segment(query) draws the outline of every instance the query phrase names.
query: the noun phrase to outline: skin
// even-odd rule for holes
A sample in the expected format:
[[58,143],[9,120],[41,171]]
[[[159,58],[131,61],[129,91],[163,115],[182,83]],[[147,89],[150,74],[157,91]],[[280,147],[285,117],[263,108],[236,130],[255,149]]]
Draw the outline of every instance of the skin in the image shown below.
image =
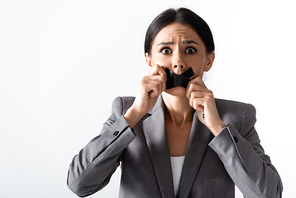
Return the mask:
[[[152,109],[156,102],[159,95],[162,94],[163,99],[166,111],[165,116],[167,136],[171,156],[182,156],[186,154],[193,117],[193,114],[196,113],[200,121],[216,136],[226,127],[219,115],[216,106],[214,96],[212,91],[208,89],[202,79],[203,73],[209,71],[213,64],[215,57],[214,51],[207,53],[204,43],[194,29],[188,25],[175,22],[163,28],[156,36],[152,45],[151,54],[146,54],[146,63],[151,69],[150,73],[142,78],[140,83],[138,92],[135,101],[124,116],[131,128],[150,110]],[[180,87],[176,87],[166,90],[166,74],[165,69],[166,67],[175,73],[180,74],[192,67],[194,75],[186,88]],[[204,112],[205,118],[201,117]]]

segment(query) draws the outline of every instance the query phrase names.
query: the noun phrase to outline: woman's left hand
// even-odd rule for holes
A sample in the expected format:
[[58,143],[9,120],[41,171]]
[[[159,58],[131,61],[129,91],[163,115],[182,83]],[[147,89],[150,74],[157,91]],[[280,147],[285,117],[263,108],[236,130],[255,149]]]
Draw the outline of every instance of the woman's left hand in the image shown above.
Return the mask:
[[214,136],[217,136],[222,130],[222,129],[226,127],[225,123],[222,121],[218,113],[213,93],[212,91],[208,89],[201,78],[202,77],[196,77],[190,81],[187,87],[186,96],[188,98],[190,106],[192,106],[196,111],[198,117],[201,122],[212,132]]

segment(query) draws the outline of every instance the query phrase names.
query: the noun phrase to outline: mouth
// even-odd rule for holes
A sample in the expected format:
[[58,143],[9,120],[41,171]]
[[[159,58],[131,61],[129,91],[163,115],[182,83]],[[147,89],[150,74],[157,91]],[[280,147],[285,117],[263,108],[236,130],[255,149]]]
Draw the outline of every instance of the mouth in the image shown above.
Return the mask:
[[170,89],[179,86],[186,88],[188,84],[191,79],[191,78],[194,74],[192,68],[190,68],[181,74],[179,75],[176,74],[167,68],[165,69],[167,76],[166,89]]

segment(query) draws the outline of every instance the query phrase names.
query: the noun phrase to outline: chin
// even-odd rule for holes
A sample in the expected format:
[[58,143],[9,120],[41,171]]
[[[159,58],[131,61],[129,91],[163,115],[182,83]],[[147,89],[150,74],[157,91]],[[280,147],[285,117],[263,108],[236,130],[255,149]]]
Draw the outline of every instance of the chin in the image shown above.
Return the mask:
[[165,93],[175,96],[186,96],[186,88],[179,86],[172,88],[164,91]]

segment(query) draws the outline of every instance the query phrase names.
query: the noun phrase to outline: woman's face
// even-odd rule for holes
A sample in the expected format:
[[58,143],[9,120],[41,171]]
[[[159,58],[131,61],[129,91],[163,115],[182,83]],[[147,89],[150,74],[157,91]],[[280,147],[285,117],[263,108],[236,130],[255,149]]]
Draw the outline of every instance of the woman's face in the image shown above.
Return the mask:
[[[204,71],[209,71],[213,63],[215,56],[214,52],[211,54],[207,54],[205,45],[199,36],[196,32],[190,25],[182,24],[176,22],[164,27],[156,36],[152,45],[151,51],[150,55],[146,54],[146,61],[148,65],[152,67],[158,65],[169,69],[176,74],[180,74],[186,71],[187,69],[192,68],[194,75],[192,79],[198,76],[202,77]],[[182,87],[176,87],[165,91],[172,94],[184,93],[185,89]]]

